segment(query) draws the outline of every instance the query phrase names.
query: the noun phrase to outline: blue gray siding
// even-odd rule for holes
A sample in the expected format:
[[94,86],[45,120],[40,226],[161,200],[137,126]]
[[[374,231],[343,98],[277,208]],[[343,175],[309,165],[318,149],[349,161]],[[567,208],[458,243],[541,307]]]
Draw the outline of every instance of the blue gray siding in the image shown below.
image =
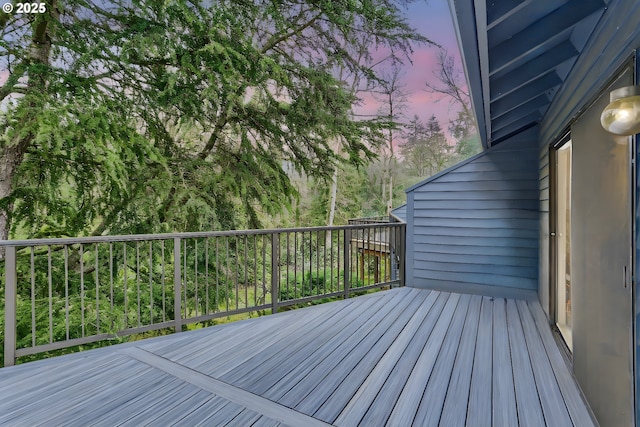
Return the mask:
[[539,188],[540,210],[540,237],[539,260],[539,285],[538,294],[541,305],[547,315],[549,315],[549,270],[550,266],[549,262],[550,256],[549,249],[549,225],[550,217],[549,213],[550,195],[550,163],[549,148],[545,146],[539,153]]
[[538,149],[532,143],[538,135],[536,127],[441,173],[407,190],[407,285],[418,287],[454,288],[459,289],[475,286],[484,290],[491,287],[537,290],[539,245],[539,184]]

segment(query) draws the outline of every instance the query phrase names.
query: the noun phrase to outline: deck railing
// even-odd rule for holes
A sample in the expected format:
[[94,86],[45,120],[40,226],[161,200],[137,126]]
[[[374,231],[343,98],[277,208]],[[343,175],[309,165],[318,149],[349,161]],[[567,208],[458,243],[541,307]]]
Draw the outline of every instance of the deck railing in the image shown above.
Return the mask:
[[143,332],[168,328],[181,332],[189,324],[247,312],[277,312],[278,308],[333,297],[349,297],[352,292],[387,286],[402,286],[404,279],[405,224],[376,223],[345,226],[147,235],[110,236],[16,241],[0,241],[6,255],[1,262],[4,292],[3,353],[5,366],[15,364],[16,358]]

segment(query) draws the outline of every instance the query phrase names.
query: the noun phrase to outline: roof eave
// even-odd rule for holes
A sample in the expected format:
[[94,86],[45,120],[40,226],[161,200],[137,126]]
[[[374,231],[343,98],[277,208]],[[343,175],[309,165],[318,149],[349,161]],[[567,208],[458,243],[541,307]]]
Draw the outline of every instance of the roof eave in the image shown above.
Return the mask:
[[[479,47],[480,34],[486,35],[486,30],[479,34],[477,26],[476,7],[474,0],[449,0],[448,2],[459,47],[463,66],[471,99],[472,107],[475,116],[482,145],[485,150],[491,146],[488,137],[490,131],[488,127],[490,121],[486,119],[489,112],[485,105],[485,101],[481,62],[483,62]],[[485,42],[484,47],[484,59],[489,58]]]

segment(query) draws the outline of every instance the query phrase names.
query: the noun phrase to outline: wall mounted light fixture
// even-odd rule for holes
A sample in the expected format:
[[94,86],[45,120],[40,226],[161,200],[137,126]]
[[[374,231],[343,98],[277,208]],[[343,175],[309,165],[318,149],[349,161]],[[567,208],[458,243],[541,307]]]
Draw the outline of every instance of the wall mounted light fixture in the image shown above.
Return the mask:
[[640,86],[628,86],[611,91],[610,96],[610,102],[603,111],[601,117],[601,123],[604,129],[611,133],[618,135],[624,135],[628,136],[640,133]]

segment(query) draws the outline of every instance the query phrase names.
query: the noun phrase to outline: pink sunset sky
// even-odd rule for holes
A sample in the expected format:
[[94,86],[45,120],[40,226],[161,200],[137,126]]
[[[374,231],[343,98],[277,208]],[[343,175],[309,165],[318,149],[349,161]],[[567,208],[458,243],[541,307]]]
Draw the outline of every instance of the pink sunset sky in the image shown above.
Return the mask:
[[[408,100],[407,106],[403,113],[406,121],[410,120],[415,114],[425,123],[434,113],[446,134],[449,119],[454,117],[457,110],[450,104],[450,100],[442,95],[427,92],[425,84],[427,81],[437,84],[437,80],[434,74],[437,69],[437,59],[438,48],[434,46],[423,45],[414,47],[414,52],[412,56],[412,63],[407,63],[402,67],[404,75],[402,79]],[[462,71],[458,46],[447,0],[419,0],[410,4],[406,12],[409,24],[424,36],[446,49],[449,55],[454,57],[456,67]],[[367,115],[376,113],[380,107],[380,103],[371,95],[362,96],[362,105],[357,109],[357,113]]]

